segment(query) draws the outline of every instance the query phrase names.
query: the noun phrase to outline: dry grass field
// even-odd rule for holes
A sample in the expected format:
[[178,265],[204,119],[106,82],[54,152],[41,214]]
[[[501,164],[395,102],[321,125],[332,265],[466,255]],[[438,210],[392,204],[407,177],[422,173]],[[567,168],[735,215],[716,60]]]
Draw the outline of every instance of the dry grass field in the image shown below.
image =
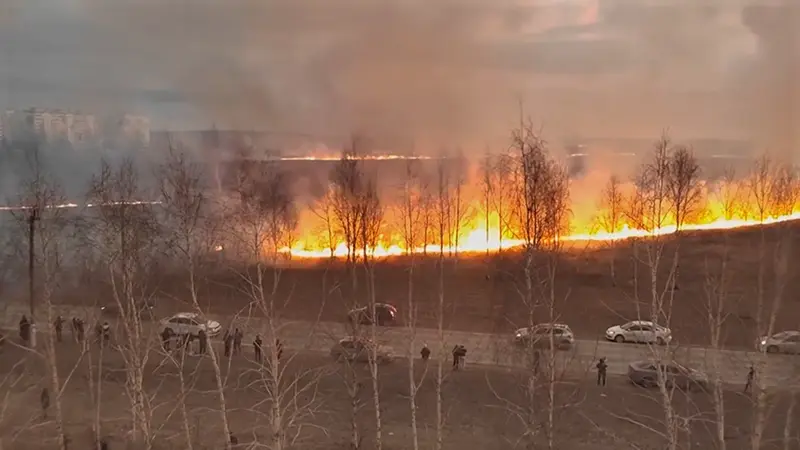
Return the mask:
[[[763,295],[766,305],[772,305],[778,284],[784,283],[775,330],[797,329],[800,316],[800,258],[799,225],[794,223],[763,227],[721,231],[690,232],[680,237],[664,236],[665,248],[659,271],[659,289],[664,289],[664,282],[672,266],[672,253],[680,245],[678,288],[670,302],[670,324],[675,340],[682,344],[708,345],[709,341],[708,308],[709,277],[718,277],[724,272],[726,283],[723,340],[730,347],[751,347],[756,335],[756,326],[759,271],[763,266]],[[614,243],[570,244],[559,258],[555,286],[557,319],[572,326],[579,338],[596,339],[609,326],[639,318],[650,319],[650,276],[641,247],[636,255],[632,240]],[[446,309],[445,326],[452,329],[502,333],[509,332],[527,320],[528,311],[521,300],[523,285],[521,257],[518,252],[508,251],[500,255],[471,255],[447,261],[444,268],[444,285]],[[316,319],[341,321],[352,304],[366,302],[364,270],[359,268],[357,275],[360,289],[353,291],[351,275],[342,261],[300,261],[282,269],[278,296],[286,304],[284,314],[293,319]],[[228,313],[243,310],[250,300],[243,292],[242,272],[222,263],[213,265],[199,281],[199,294],[203,306],[216,313]],[[435,326],[438,307],[439,273],[436,255],[415,257],[414,296],[419,326]],[[406,257],[378,261],[374,269],[378,301],[396,304],[404,317],[407,306],[409,261]],[[166,310],[187,309],[178,299],[188,299],[185,275],[164,270],[151,285],[160,291],[159,301]],[[72,295],[71,302],[92,303],[111,296],[101,282],[92,281],[90,297],[85,286]],[[775,257],[778,247],[788,245],[788,270],[782,278],[776,276]],[[616,260],[615,283],[610,276],[610,260]],[[536,312],[540,321],[548,321],[547,313],[543,309]],[[728,258],[723,272],[720,263],[723,257]]]
[[[625,379],[611,378],[606,388],[597,387],[592,379],[569,379],[557,385],[554,410],[553,448],[566,450],[659,449],[663,448],[664,416],[658,392],[632,386]],[[509,449],[522,447],[523,424],[511,410],[524,406],[524,373],[468,367],[463,372],[450,372],[447,366],[443,397],[445,422],[444,449]],[[154,449],[186,449],[186,427],[196,449],[224,449],[219,403],[210,358],[188,357],[183,364],[185,397],[182,393],[177,367],[154,350],[145,372],[145,383],[153,413],[151,422],[158,436]],[[348,449],[350,402],[344,382],[344,367],[324,356],[306,354],[293,356],[285,373],[287,382],[300,375],[313,387],[297,397],[300,414],[292,430],[297,432],[296,449]],[[25,450],[56,448],[52,406],[48,419],[42,419],[38,392],[47,384],[41,358],[7,344],[0,356],[3,383],[0,388],[4,406],[0,419],[3,448]],[[268,443],[270,404],[256,366],[248,352],[222,368],[227,380],[225,390],[231,428],[242,444]],[[91,448],[97,402],[88,382],[89,367],[97,374],[98,348],[90,350],[95,365],[90,365],[89,354],[82,354],[74,343],[59,345],[59,372],[67,382],[61,397],[67,433],[71,439],[71,449]],[[406,360],[380,367],[380,392],[384,449],[411,449],[408,368]],[[109,437],[112,449],[125,448],[131,421],[122,358],[113,352],[105,354],[99,416],[103,436]],[[682,448],[716,449],[713,407],[709,394],[702,392],[674,393],[674,410],[686,421],[681,423]],[[731,391],[725,395],[727,449],[747,449],[753,407],[749,396]],[[417,395],[419,435],[422,448],[432,448],[435,438],[435,361],[427,369],[417,360],[416,376],[424,380]],[[356,367],[363,384],[358,422],[363,437],[362,448],[374,448],[375,419],[367,367]],[[763,449],[781,449],[787,407],[776,398],[772,404]],[[543,385],[534,402],[538,441],[544,446],[549,401]],[[184,403],[189,419],[185,428],[180,407]],[[798,433],[796,428],[789,432],[797,446]]]

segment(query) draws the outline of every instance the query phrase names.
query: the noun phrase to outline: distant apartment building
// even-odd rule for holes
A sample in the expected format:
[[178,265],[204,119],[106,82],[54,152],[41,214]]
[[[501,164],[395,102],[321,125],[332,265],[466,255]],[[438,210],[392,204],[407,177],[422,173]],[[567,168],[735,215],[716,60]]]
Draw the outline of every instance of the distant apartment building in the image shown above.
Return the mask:
[[68,142],[76,146],[88,145],[101,142],[121,145],[148,146],[150,141],[150,122],[148,117],[126,114],[98,119],[96,115],[57,109],[29,108],[20,110],[8,110],[0,115],[0,127],[2,139],[9,144],[37,142],[51,143]]
[[98,135],[97,121],[94,115],[56,109],[31,108],[20,110],[7,110],[2,116],[2,125],[5,141],[11,143],[36,141],[53,143],[51,142],[67,141],[73,144],[86,143]]

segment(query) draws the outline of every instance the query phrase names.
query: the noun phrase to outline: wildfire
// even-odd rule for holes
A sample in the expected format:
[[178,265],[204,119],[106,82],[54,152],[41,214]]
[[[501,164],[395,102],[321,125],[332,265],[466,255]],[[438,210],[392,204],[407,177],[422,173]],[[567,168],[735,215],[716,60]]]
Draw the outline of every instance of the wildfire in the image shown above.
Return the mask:
[[[385,218],[387,231],[379,236],[376,247],[367,251],[373,257],[385,257],[405,255],[410,253],[427,254],[437,254],[441,251],[447,254],[476,254],[518,248],[525,242],[518,237],[513,224],[504,219],[501,227],[500,215],[496,209],[486,209],[476,194],[464,209],[469,211],[456,232],[446,238],[447,245],[429,244],[419,245],[409,250],[404,243],[402,233],[389,231],[393,220],[398,219],[389,213]],[[722,198],[721,186],[714,190],[705,192],[703,205],[695,215],[696,219],[681,226],[682,231],[715,230],[733,229],[800,220],[800,204],[796,204],[791,214],[763,214],[763,219],[757,219],[756,208],[749,199],[741,199],[734,212],[731,205],[731,200]],[[624,222],[615,230],[606,230],[597,225],[597,216],[602,213],[594,206],[592,211],[573,211],[569,234],[560,238],[564,241],[578,242],[601,241],[619,241],[634,238],[674,234],[677,228],[673,218],[668,217],[663,221],[664,225],[651,230],[643,230]],[[318,216],[304,212],[300,222],[307,227],[300,230],[300,237],[293,246],[280,249],[295,258],[313,259],[334,257],[341,258],[348,256],[347,243],[334,237],[335,245],[331,246]],[[438,236],[430,235],[427,242],[438,242]],[[574,198],[580,193],[573,193]]]

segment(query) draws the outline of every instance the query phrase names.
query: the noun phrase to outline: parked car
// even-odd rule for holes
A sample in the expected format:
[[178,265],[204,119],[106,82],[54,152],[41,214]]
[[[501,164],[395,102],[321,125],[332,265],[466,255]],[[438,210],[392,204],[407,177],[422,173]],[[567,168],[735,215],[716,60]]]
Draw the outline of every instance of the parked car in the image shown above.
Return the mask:
[[659,373],[660,371],[667,387],[674,387],[679,389],[690,390],[694,388],[708,389],[709,378],[705,373],[686,367],[674,362],[657,364],[651,361],[637,361],[629,364],[628,372],[628,376],[631,382],[637,385],[645,387],[658,387]]
[[389,304],[381,303],[376,303],[373,310],[370,306],[366,306],[354,309],[348,313],[348,319],[351,324],[366,325],[370,325],[374,323],[379,326],[388,326],[393,324],[397,321],[398,313],[397,308]]
[[613,326],[607,329],[605,336],[607,340],[619,343],[631,342],[640,343],[655,343],[659,345],[666,345],[670,343],[672,338],[670,329],[656,324],[650,321],[640,321],[639,320],[629,322],[619,326]]
[[763,336],[758,339],[757,345],[758,351],[769,353],[777,353],[800,354],[800,331],[783,331],[770,336]]
[[350,337],[346,337],[337,342],[331,349],[331,355],[334,360],[339,361],[348,360],[346,361],[368,362],[372,356],[373,346],[376,346],[377,356],[376,362],[381,363],[388,363],[394,361],[393,352],[390,347],[372,342],[364,338]]
[[[142,300],[138,300],[135,305],[140,316],[145,319],[151,318],[155,308],[155,302],[150,299],[144,299]],[[120,305],[115,302],[100,307],[101,313],[104,317],[115,318],[119,317],[121,312]],[[128,306],[123,303],[123,307],[127,308]]]
[[205,320],[195,313],[179,313],[162,320],[162,325],[167,333],[173,335],[183,335],[198,336],[201,329],[204,330],[209,338],[220,334],[222,328],[219,322],[212,320]]
[[516,330],[514,334],[514,344],[521,346],[531,346],[535,348],[549,348],[551,344],[549,339],[552,333],[555,348],[560,349],[570,349],[574,344],[575,339],[572,331],[568,325],[555,323],[553,324],[539,324],[532,327],[525,327]]

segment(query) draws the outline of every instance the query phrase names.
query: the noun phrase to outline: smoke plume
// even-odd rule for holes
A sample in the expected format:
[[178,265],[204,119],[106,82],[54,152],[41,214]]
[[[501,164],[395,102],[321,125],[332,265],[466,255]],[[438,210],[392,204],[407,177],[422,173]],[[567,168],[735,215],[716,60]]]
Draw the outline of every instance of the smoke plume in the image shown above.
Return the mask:
[[326,142],[355,132],[378,136],[390,143],[426,147],[459,146],[483,149],[486,144],[503,145],[518,113],[518,101],[552,140],[579,137],[656,137],[667,126],[680,138],[703,137],[756,138],[789,146],[797,98],[782,94],[797,87],[797,36],[790,33],[799,26],[795,5],[772,13],[773,20],[751,13],[757,0],[663,1],[603,0],[497,1],[413,0],[390,2],[301,0],[155,1],[113,0],[11,0],[1,26],[0,101],[24,107],[29,104],[139,110],[152,116],[157,127],[253,129],[302,132]]

